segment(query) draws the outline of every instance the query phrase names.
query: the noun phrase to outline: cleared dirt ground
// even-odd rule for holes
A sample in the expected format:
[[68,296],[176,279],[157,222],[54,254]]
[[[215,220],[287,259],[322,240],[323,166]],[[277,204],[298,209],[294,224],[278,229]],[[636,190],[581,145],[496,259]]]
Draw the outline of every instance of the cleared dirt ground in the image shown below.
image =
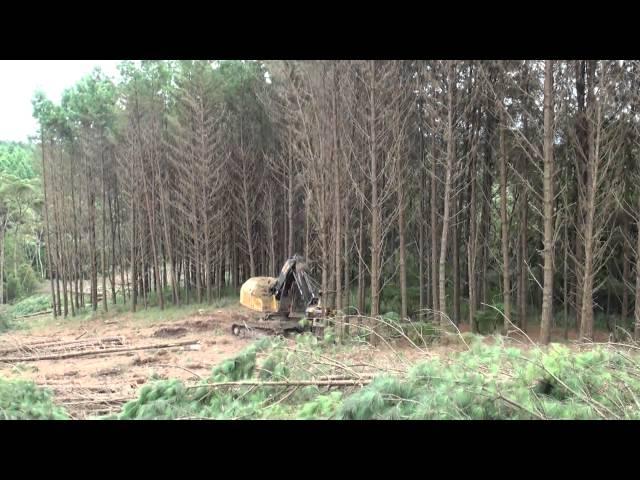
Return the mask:
[[[233,306],[222,309],[202,310],[174,320],[154,321],[141,320],[125,314],[105,320],[100,318],[79,322],[67,322],[50,318],[34,318],[32,328],[0,334],[0,355],[4,360],[0,362],[0,377],[32,380],[40,386],[48,388],[54,393],[56,402],[64,406],[75,419],[84,419],[117,412],[126,401],[136,398],[138,391],[145,382],[161,378],[177,378],[188,384],[197,382],[209,376],[213,367],[238,353],[255,340],[236,337],[231,334],[231,323],[255,317],[241,308]],[[451,346],[420,351],[407,345],[395,347],[362,345],[336,356],[335,360],[377,369],[404,370],[418,359],[451,351]]]
[[[243,316],[233,310],[219,310],[187,316],[181,320],[143,325],[125,316],[108,320],[96,319],[73,325],[65,325],[63,321],[42,327],[0,335],[0,356],[12,359],[0,364],[0,377],[30,379],[54,392],[57,401],[65,406],[74,418],[85,418],[118,410],[120,405],[135,397],[140,386],[152,378],[178,378],[188,383],[208,376],[213,366],[243,349],[252,340],[233,337],[230,332],[231,322]],[[34,360],[36,358],[53,356],[64,358]],[[84,356],[73,356],[82,352]]]
[[[182,315],[166,315],[170,319],[156,320],[141,319],[126,313],[109,319],[98,318],[79,322],[33,317],[31,328],[0,334],[0,377],[28,379],[53,391],[57,403],[62,404],[75,419],[84,419],[117,412],[126,401],[136,398],[138,391],[144,383],[154,379],[177,378],[188,384],[197,382],[209,376],[213,367],[242,350],[254,340],[232,336],[231,323],[255,318],[253,314],[236,305],[219,309],[200,310]],[[390,371],[405,372],[414,362],[435,356],[441,357],[465,348],[461,343],[418,348],[401,342],[394,345],[358,346],[341,353],[336,352],[334,360],[361,366],[372,373],[379,369]],[[511,342],[524,348],[531,348],[530,341],[512,334]],[[563,332],[554,330],[553,341],[561,341]],[[531,338],[537,339],[538,331],[530,331]],[[494,341],[494,337],[485,337],[487,344]],[[604,337],[595,341],[607,341]]]

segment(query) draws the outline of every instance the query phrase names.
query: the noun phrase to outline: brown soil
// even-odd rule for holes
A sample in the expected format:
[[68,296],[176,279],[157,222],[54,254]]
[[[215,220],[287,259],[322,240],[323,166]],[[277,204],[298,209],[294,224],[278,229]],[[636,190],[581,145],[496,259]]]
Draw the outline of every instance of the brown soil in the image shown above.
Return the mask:
[[159,329],[154,332],[153,337],[167,338],[168,337],[182,337],[188,334],[188,329],[184,327],[164,327]]

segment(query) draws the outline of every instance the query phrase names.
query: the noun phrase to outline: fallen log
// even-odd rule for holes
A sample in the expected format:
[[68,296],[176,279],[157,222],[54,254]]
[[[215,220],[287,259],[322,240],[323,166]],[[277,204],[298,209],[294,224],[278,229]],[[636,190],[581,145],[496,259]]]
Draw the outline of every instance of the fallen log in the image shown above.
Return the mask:
[[127,352],[140,350],[157,349],[170,348],[182,346],[199,344],[199,341],[187,341],[164,344],[146,345],[147,346],[95,350],[75,352],[70,352],[65,354],[51,355],[39,355],[28,357],[4,357],[0,358],[0,363],[28,362],[29,361],[56,360],[86,356],[101,355],[106,355]]
[[90,386],[86,386],[63,384],[49,384],[40,385],[54,392],[60,392],[62,393],[70,391],[74,392],[78,395],[82,394],[86,395],[103,394],[110,394],[117,393],[123,389],[120,387],[113,387],[98,385]]
[[8,348],[0,349],[0,355],[20,351],[32,351],[47,349],[55,349],[59,347],[74,347],[95,346],[108,344],[123,345],[124,342],[122,337],[105,337],[98,339],[94,339],[76,340],[61,342],[52,341],[28,343],[22,344]]
[[213,388],[228,386],[314,386],[360,386],[368,384],[374,379],[370,378],[363,378],[361,379],[337,380],[330,379],[318,380],[307,380],[275,381],[235,381],[211,383],[189,386],[185,388],[198,388],[202,387]]
[[44,311],[28,314],[14,317],[17,319],[27,318],[41,315],[48,314],[52,313],[52,309]]
[[135,399],[135,397],[117,397],[115,398],[95,399],[91,400],[79,399],[72,398],[64,399],[57,399],[58,403],[65,406],[70,405],[91,405],[118,404],[122,404]]
[[60,341],[52,340],[32,342],[21,344],[21,346],[28,347],[37,346],[38,349],[44,346],[65,345],[88,343],[98,343],[102,342],[103,343],[118,342],[122,343],[124,341],[124,337],[120,336],[110,336],[108,337],[102,337],[82,339],[83,340],[78,339],[65,341]]

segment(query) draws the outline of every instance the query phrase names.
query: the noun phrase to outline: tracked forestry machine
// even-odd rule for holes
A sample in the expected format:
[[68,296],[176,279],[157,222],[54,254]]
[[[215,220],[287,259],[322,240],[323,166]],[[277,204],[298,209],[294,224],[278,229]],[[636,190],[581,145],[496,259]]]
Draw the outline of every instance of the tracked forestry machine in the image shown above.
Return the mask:
[[285,262],[278,277],[254,277],[249,279],[242,285],[240,293],[240,303],[245,307],[254,311],[261,312],[262,316],[254,320],[239,322],[232,324],[232,333],[237,336],[244,336],[254,333],[258,333],[270,335],[285,335],[291,333],[301,333],[305,331],[310,331],[319,336],[323,334],[326,319],[334,313],[322,306],[320,296],[317,289],[317,283],[310,278],[306,271],[306,263],[302,257],[295,255]]

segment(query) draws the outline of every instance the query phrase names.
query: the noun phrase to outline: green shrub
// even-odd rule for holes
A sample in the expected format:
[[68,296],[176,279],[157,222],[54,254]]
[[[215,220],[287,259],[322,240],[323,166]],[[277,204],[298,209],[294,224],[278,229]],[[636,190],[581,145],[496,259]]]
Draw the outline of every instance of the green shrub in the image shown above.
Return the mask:
[[18,283],[18,279],[11,273],[7,272],[7,276],[5,278],[5,291],[6,299],[9,301],[16,299],[18,295],[19,288]]
[[18,269],[18,274],[20,285],[20,295],[30,295],[34,292],[37,287],[39,282],[36,274],[30,265],[26,264],[21,264]]
[[485,335],[494,333],[504,322],[503,312],[504,313],[504,303],[493,303],[491,307],[487,306],[477,312],[474,320],[479,333]]
[[37,275],[33,270],[31,266],[27,264],[22,264],[18,268],[17,273],[17,277],[12,270],[6,272],[5,285],[6,298],[10,301],[30,295],[35,291],[39,283]]
[[0,333],[2,332],[10,329],[10,322],[8,318],[6,313],[0,313]]
[[435,339],[439,337],[439,328],[428,322],[412,322],[409,326],[405,326],[404,329],[405,334],[416,346],[426,346],[432,343]]
[[11,314],[16,317],[41,312],[51,308],[51,295],[38,295],[29,297],[15,304],[11,309]]

